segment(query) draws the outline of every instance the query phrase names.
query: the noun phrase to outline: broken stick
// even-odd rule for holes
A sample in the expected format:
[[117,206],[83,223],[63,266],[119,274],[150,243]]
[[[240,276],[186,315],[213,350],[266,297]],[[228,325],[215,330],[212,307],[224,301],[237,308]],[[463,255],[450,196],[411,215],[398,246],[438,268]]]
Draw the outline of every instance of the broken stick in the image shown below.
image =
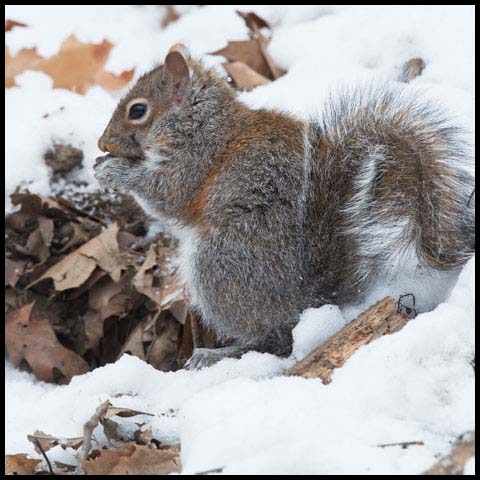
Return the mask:
[[347,360],[360,346],[364,345],[381,336],[399,331],[411,318],[411,316],[397,313],[397,305],[393,297],[385,297],[361,314],[333,336],[318,347],[304,359],[297,363],[287,371],[287,375],[301,376],[305,378],[320,378],[324,384],[330,383],[333,370],[343,365]]

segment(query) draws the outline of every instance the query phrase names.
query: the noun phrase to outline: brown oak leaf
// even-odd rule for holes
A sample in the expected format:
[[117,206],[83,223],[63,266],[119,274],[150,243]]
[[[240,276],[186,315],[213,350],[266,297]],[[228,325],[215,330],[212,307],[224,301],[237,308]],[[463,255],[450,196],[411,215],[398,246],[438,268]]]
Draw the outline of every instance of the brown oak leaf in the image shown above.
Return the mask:
[[6,19],[5,22],[5,32],[10,31],[14,28],[17,27],[27,27],[28,25],[24,23],[9,19]]
[[113,449],[106,450],[101,450],[96,458],[92,460],[87,460],[82,462],[83,467],[87,475],[163,475],[180,472],[181,468],[179,450],[175,446],[168,449],[158,449],[154,447],[130,444]]
[[5,87],[15,86],[15,76],[25,70],[37,70],[45,73],[53,79],[53,88],[61,88],[68,89],[83,95],[91,87],[99,85],[108,90],[115,90],[120,89],[127,85],[133,77],[134,69],[125,71],[118,75],[104,71],[104,67],[109,57],[113,44],[105,40],[98,44],[80,42],[74,35],[70,35],[62,44],[58,53],[48,58],[41,57],[37,53],[35,48],[29,49],[22,49],[16,56],[11,56],[6,46],[5,57]]
[[86,373],[89,369],[88,365],[79,355],[61,345],[47,319],[31,320],[31,314],[34,303],[31,303],[7,315],[5,329],[5,343],[8,356],[14,366],[19,367],[22,361],[26,361],[37,378],[45,382],[68,383],[74,375]]
[[117,224],[113,224],[111,227],[81,246],[81,247],[68,255],[50,268],[39,278],[26,287],[28,288],[47,278],[52,278],[56,292],[78,287],[87,281],[97,266],[108,273],[114,281],[119,281],[123,265],[118,246],[117,235],[119,228]]
[[35,474],[35,470],[36,466],[42,462],[42,460],[28,458],[26,454],[20,453],[22,454],[9,455],[5,455],[5,475],[31,475]]
[[239,61],[229,63],[225,63],[222,65],[234,82],[236,87],[240,89],[251,90],[258,86],[267,84],[272,81],[258,73],[244,63]]
[[267,21],[253,12],[249,12],[235,11],[239,16],[244,19],[246,25],[252,32],[256,33],[262,28],[271,28]]

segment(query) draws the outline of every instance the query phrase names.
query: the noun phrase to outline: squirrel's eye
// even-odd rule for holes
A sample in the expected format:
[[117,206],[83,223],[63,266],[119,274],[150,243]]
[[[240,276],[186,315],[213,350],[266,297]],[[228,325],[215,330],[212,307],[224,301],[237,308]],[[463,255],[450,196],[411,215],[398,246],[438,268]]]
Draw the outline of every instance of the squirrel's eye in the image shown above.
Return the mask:
[[131,106],[129,112],[129,118],[135,120],[142,118],[145,114],[147,110],[147,105],[140,103],[136,103]]

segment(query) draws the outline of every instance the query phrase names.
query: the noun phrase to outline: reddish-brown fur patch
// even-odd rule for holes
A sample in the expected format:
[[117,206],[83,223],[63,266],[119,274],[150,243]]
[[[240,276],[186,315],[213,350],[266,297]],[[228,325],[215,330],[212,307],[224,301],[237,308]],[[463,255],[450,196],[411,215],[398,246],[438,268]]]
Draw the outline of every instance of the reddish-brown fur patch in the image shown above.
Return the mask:
[[[193,198],[185,212],[186,219],[200,229],[204,233],[208,232],[209,227],[206,223],[204,213],[209,200],[209,194],[220,173],[228,167],[238,152],[243,153],[262,146],[265,141],[277,144],[288,145],[299,152],[303,147],[303,122],[294,120],[291,116],[282,113],[268,110],[251,111],[240,105],[235,116],[235,121],[231,130],[233,140],[227,144],[224,150],[217,158],[207,177]],[[275,138],[271,139],[273,133]],[[268,146],[267,151],[272,147]]]

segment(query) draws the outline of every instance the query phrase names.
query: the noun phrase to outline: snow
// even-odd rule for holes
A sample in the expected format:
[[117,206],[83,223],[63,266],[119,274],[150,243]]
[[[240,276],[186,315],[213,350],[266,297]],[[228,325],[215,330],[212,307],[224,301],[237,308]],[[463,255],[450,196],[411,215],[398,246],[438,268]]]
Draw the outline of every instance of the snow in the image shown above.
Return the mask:
[[292,354],[297,361],[301,360],[309,354],[314,348],[322,343],[344,327],[347,323],[339,308],[335,305],[325,305],[319,308],[308,308],[302,314],[299,322],[292,331],[294,343]]
[[[437,308],[414,319],[401,331],[360,348],[342,368],[336,369],[329,386],[315,380],[281,376],[282,372],[338,330],[368,303],[343,312],[333,305],[305,311],[295,330],[292,358],[287,359],[251,352],[238,360],[228,359],[200,372],[160,372],[136,358],[125,355],[115,363],[74,378],[68,386],[47,385],[6,363],[6,453],[26,453],[40,459],[25,436],[37,429],[53,435],[68,437],[81,436],[82,426],[102,400],[111,399],[113,404],[152,413],[156,416],[119,419],[125,432],[135,430],[135,422],[145,421],[159,440],[181,443],[184,474],[223,467],[223,473],[334,474],[419,474],[445,453],[456,436],[474,428],[474,371],[470,363],[474,357],[474,292],[475,266],[472,258],[458,277],[452,276],[453,291],[437,289],[429,278],[424,282]],[[228,40],[248,39],[248,31],[234,10],[254,11],[275,27],[269,50],[275,62],[289,71],[273,83],[239,95],[242,101],[254,107],[276,107],[305,118],[318,113],[331,89],[372,81],[393,82],[403,62],[414,56],[422,56],[428,65],[411,86],[444,105],[473,135],[474,126],[474,6],[182,6],[183,16],[163,30],[159,26],[164,11],[155,6],[34,6],[6,5],[5,17],[29,24],[6,33],[6,44],[14,55],[20,48],[36,47],[41,55],[53,55],[67,36],[73,33],[83,42],[100,42],[105,38],[115,44],[106,69],[116,73],[134,67],[136,77],[161,61],[171,44],[185,41],[194,55],[202,56],[209,65],[219,65],[224,59],[207,54],[224,46]],[[44,195],[51,193],[47,169],[39,159],[53,142],[69,143],[85,151],[84,165],[75,178],[87,181],[86,190],[99,188],[92,174],[92,161],[99,153],[96,144],[122,92],[111,94],[97,87],[82,96],[66,90],[52,89],[50,77],[38,72],[26,72],[16,78],[18,86],[6,90],[6,132],[5,169],[6,209],[10,208],[8,197],[19,184]],[[57,447],[49,453],[49,459],[73,463],[73,453]],[[379,444],[423,440],[424,446],[379,448]],[[396,286],[403,289],[409,282],[403,277]],[[474,471],[474,460],[468,461],[466,471]],[[106,441],[101,432],[94,432],[100,442]]]
[[[73,379],[68,386],[46,385],[6,364],[6,453],[24,452],[37,456],[25,437],[34,428],[56,436],[73,437],[81,435],[83,425],[100,402],[110,398],[114,405],[152,413],[154,417],[135,417],[121,421],[124,432],[133,432],[136,422],[145,421],[152,429],[155,437],[168,442],[181,443],[183,470],[186,474],[224,467],[224,473],[343,474],[417,474],[433,464],[439,454],[447,453],[451,442],[457,435],[474,428],[474,372],[470,362],[474,354],[474,259],[470,259],[462,272],[456,286],[447,300],[431,312],[421,314],[395,335],[387,336],[360,348],[343,367],[335,370],[330,385],[323,385],[320,380],[278,376],[295,362],[295,358],[281,359],[271,355],[250,352],[238,360],[226,359],[211,367],[200,371],[159,372],[135,357],[124,355],[119,361]],[[307,311],[296,329],[294,352],[308,352],[312,347],[307,331],[320,340],[324,332],[320,319],[332,314],[331,333],[341,326],[342,317],[336,307],[324,306],[316,311]],[[72,453],[57,447],[49,453],[51,459],[72,463]],[[403,442],[423,441],[425,446],[379,448],[379,444]],[[95,431],[99,442],[106,442],[101,432]]]
[[464,475],[475,475],[475,457],[471,457],[466,463],[464,469]]

